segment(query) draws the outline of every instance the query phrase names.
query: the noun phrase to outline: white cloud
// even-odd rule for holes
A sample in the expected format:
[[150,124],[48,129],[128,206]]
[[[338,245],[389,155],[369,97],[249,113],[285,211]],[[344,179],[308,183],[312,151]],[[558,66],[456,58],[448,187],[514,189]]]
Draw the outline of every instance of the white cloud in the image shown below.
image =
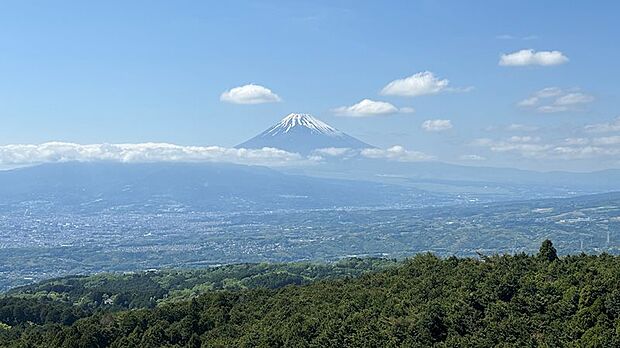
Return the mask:
[[[375,101],[368,99],[364,99],[356,104],[349,106],[345,106],[339,107],[333,110],[334,113],[341,116],[358,117],[364,117],[383,116],[393,114],[399,112],[399,109],[390,103],[386,102],[379,101]],[[406,109],[407,112],[410,109]]]
[[562,88],[556,87],[548,87],[542,89],[535,93],[536,96],[540,98],[548,98],[563,95],[561,94],[565,93]]
[[519,102],[518,105],[524,107],[529,107],[534,106],[539,102],[539,98],[534,96],[525,99]]
[[545,144],[539,144],[521,143],[517,142],[486,139],[478,139],[474,141],[473,145],[479,146],[483,146],[489,148],[493,152],[514,152],[519,154],[524,157],[533,158],[537,158],[544,157],[545,152],[549,149],[550,146]]
[[529,107],[536,106],[541,100],[554,97],[558,97],[566,93],[568,93],[557,87],[548,87],[534,93],[531,97],[525,99],[519,102],[518,105],[524,107]]
[[591,96],[578,92],[573,93],[569,93],[565,95],[560,96],[555,100],[554,104],[562,106],[578,104],[583,104],[592,102],[595,99]]
[[602,137],[594,138],[593,137],[592,142],[594,145],[604,145],[602,146],[609,145],[620,145],[620,136],[610,136],[606,137]]
[[418,151],[414,151],[408,150],[398,144],[387,149],[380,149],[374,148],[364,149],[361,151],[361,155],[368,158],[377,159],[384,159],[397,161],[402,162],[407,162],[426,161],[434,159],[434,157]]
[[612,137],[588,138],[570,138],[564,139],[558,142],[540,142],[540,138],[527,139],[511,137],[504,140],[496,140],[484,138],[474,140],[473,145],[488,148],[490,151],[500,153],[513,153],[525,158],[573,160],[582,159],[605,158],[615,158],[620,155],[620,136],[610,136]]
[[613,122],[586,125],[584,128],[586,132],[592,133],[596,133],[615,132],[620,131],[620,117],[619,117],[612,121]]
[[514,124],[502,125],[494,125],[485,127],[484,130],[488,132],[508,131],[509,132],[533,132],[538,131],[541,127],[531,125],[527,125],[523,124],[513,123]]
[[531,132],[535,131],[539,129],[537,126],[526,125],[520,124],[511,124],[506,127],[506,130],[510,131],[514,131]]
[[11,167],[49,163],[76,162],[90,162],[105,161],[127,163],[184,162],[194,162],[231,163],[248,165],[281,166],[314,165],[319,163],[326,157],[348,157],[360,155],[367,158],[391,160],[405,162],[430,160],[434,158],[421,152],[407,150],[401,146],[393,146],[387,149],[372,148],[360,150],[355,150],[347,148],[331,148],[317,149],[309,156],[305,157],[301,155],[274,148],[250,149],[241,149],[216,146],[185,146],[163,143],[109,144],[81,144],[58,142],[51,142],[40,144],[21,144],[0,146],[0,166]]
[[581,92],[577,89],[564,90],[557,87],[549,87],[538,91],[529,97],[517,103],[518,106],[526,108],[531,108],[540,113],[554,113],[578,110],[579,106],[590,103],[595,100],[593,96]]
[[382,89],[380,93],[383,95],[405,96],[412,97],[431,94],[436,94],[445,90],[449,84],[449,80],[436,78],[433,73],[428,71],[423,71],[402,79],[398,79],[391,82]]
[[513,143],[527,143],[540,142],[541,139],[539,137],[525,136],[512,136],[507,140]]
[[549,66],[562,64],[568,62],[569,59],[561,51],[541,51],[537,52],[532,49],[525,49],[513,53],[501,55],[499,63],[500,66],[525,66],[532,65]]
[[453,126],[450,120],[438,119],[434,119],[436,120],[427,120],[423,122],[421,126],[425,131],[434,132],[439,132],[451,129],[453,128]]
[[242,86],[233,88],[221,94],[220,101],[237,104],[256,104],[280,102],[281,98],[269,89],[259,85],[249,84]]
[[598,146],[592,146],[589,145],[585,146],[556,146],[547,157],[554,157],[567,160],[584,159],[601,158],[608,157],[615,158],[620,155],[620,148],[616,147]]
[[310,161],[298,154],[274,148],[252,149],[240,149],[215,146],[185,146],[163,143],[115,144],[94,144],[84,145],[71,143],[52,142],[36,145],[10,145],[0,146],[0,165],[24,165],[48,163],[77,161],[81,162],[96,161],[111,161],[132,163],[157,162],[224,162],[241,164],[277,166],[306,163]]
[[314,152],[319,155],[324,155],[334,157],[339,157],[347,154],[351,152],[351,148],[341,148],[329,147],[331,148],[326,148],[316,149]]
[[569,111],[569,108],[565,106],[551,105],[542,105],[544,106],[539,106],[536,110],[541,113],[555,113]]
[[361,156],[366,158],[387,160],[391,161],[408,162],[426,161],[434,159],[434,157],[419,151],[408,150],[402,146],[398,145],[395,145],[387,149],[375,148],[368,148],[359,150],[347,148],[328,148],[318,149],[313,152],[313,155],[322,160],[326,157],[342,158],[343,159]]
[[467,155],[463,155],[459,157],[460,160],[469,161],[482,161],[486,160],[486,158],[482,156],[474,154],[471,154]]
[[586,145],[590,143],[590,139],[584,138],[567,138],[565,139],[564,140],[563,145]]

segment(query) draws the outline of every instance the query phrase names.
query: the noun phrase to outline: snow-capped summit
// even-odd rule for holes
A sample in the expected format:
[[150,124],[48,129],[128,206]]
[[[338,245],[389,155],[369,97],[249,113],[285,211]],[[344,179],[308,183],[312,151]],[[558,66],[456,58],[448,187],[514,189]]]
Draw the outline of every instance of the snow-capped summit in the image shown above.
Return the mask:
[[298,126],[305,127],[316,133],[328,135],[341,135],[341,132],[320,120],[319,120],[308,114],[291,113],[284,118],[266,132],[270,135],[273,136],[291,131],[294,127]]
[[255,137],[237,146],[237,148],[259,148],[270,147],[282,149],[291,152],[296,152],[302,154],[308,154],[317,149],[324,148],[349,148],[353,149],[370,148],[374,147],[361,141],[342,132],[320,120],[308,114],[291,113],[282,119],[281,121]]

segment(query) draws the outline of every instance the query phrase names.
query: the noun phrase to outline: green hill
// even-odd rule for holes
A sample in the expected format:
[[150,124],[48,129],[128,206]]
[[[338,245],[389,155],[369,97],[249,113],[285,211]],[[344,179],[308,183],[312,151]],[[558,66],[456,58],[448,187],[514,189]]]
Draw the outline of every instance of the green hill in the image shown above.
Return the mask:
[[547,242],[536,256],[524,255],[483,256],[479,259],[453,257],[442,259],[430,254],[421,254],[382,271],[366,273],[358,277],[320,280],[304,285],[289,285],[275,289],[261,288],[209,291],[185,301],[164,302],[153,308],[111,311],[98,310],[70,324],[62,323],[33,324],[24,322],[0,329],[4,346],[25,347],[272,347],[495,347],[565,346],[620,347],[620,257],[607,255],[580,255],[558,258],[552,245]]

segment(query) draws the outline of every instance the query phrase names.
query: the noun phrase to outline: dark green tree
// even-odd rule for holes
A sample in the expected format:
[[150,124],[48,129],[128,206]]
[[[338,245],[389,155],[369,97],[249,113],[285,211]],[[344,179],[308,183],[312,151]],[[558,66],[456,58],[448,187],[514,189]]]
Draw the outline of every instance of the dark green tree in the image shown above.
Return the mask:
[[557,250],[553,247],[553,243],[549,240],[548,239],[544,241],[543,242],[539,250],[538,257],[544,260],[550,261],[554,261],[558,259],[557,252]]

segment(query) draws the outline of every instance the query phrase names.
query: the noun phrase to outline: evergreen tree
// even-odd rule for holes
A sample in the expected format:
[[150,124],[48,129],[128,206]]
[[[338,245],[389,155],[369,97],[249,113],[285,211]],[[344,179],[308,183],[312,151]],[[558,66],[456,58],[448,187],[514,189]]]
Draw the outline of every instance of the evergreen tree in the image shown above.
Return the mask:
[[539,250],[538,257],[544,260],[550,261],[554,261],[558,259],[557,252],[555,248],[554,249],[553,244],[550,239],[549,241],[548,239],[544,241],[543,242]]

